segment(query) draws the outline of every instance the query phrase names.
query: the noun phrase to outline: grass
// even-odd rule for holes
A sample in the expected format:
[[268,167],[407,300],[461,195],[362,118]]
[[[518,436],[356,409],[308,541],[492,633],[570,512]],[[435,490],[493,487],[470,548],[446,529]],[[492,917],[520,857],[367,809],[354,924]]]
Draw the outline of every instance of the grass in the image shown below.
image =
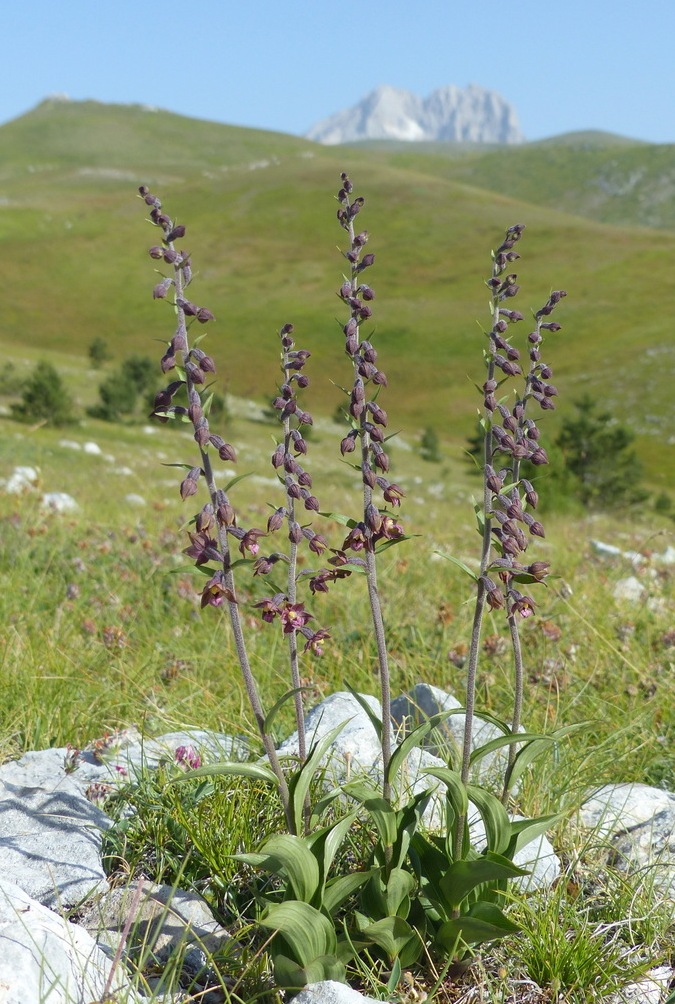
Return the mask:
[[[377,333],[387,340],[389,381],[400,389],[399,421],[409,429],[432,427],[456,445],[472,432],[473,390],[483,305],[483,248],[491,246],[506,226],[521,220],[529,224],[520,271],[528,308],[538,309],[554,283],[568,289],[563,332],[549,348],[558,386],[567,398],[588,390],[638,434],[653,487],[673,490],[672,425],[669,392],[673,346],[662,302],[674,249],[671,231],[606,225],[581,217],[575,194],[591,171],[576,147],[563,143],[441,159],[429,152],[326,148],[292,137],[201,122],[135,107],[49,102],[0,129],[0,148],[5,166],[0,181],[0,239],[11,298],[5,306],[2,354],[18,366],[27,353],[63,353],[82,361],[94,336],[104,336],[118,360],[135,351],[155,355],[154,339],[165,340],[167,318],[147,294],[148,263],[139,240],[139,208],[132,196],[136,184],[160,182],[165,199],[179,203],[189,227],[187,242],[200,264],[200,295],[217,316],[212,352],[227,361],[226,386],[235,395],[258,398],[267,394],[276,357],[272,334],[288,319],[307,332],[332,375],[344,371],[340,335],[330,312],[339,313],[332,293],[338,260],[325,252],[336,244],[326,181],[348,168],[378,197],[369,200],[369,225],[377,237]],[[544,188],[557,174],[544,157],[562,158],[575,173],[572,198],[577,216],[554,210]],[[497,178],[457,174],[477,159],[513,167],[514,174],[533,178],[530,190],[497,184]],[[328,381],[316,381],[306,400],[313,412],[332,414],[340,394]],[[609,144],[588,154],[650,158],[659,147]],[[415,345],[415,366],[410,365],[410,344]],[[438,360],[453,357],[452,371]]]

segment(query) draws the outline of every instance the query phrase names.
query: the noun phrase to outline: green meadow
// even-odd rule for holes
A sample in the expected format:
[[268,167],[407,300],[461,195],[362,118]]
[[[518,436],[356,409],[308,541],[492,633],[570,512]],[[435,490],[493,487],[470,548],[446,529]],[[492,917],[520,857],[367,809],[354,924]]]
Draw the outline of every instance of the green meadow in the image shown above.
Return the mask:
[[[262,401],[269,392],[269,373],[277,358],[273,333],[289,320],[323,360],[322,371],[339,374],[343,354],[337,317],[340,262],[333,196],[341,170],[347,170],[368,200],[367,221],[377,262],[371,280],[376,293],[373,332],[387,350],[387,371],[401,427],[411,434],[429,426],[457,449],[474,429],[474,381],[480,376],[481,326],[487,324],[484,279],[489,274],[489,253],[509,224],[527,224],[518,271],[523,311],[537,310],[552,288],[567,288],[563,330],[548,351],[563,400],[589,393],[636,434],[652,488],[672,488],[674,428],[670,392],[675,353],[666,305],[675,237],[670,230],[637,226],[630,193],[614,195],[613,226],[594,219],[583,195],[598,164],[641,155],[665,164],[673,149],[596,139],[582,157],[570,141],[442,157],[434,149],[326,148],[298,138],[197,121],[139,107],[46,102],[27,115],[0,128],[0,235],[7,292],[0,339],[7,361],[53,352],[84,358],[93,337],[104,337],[118,360],[133,352],[152,355],[170,320],[150,299],[147,247],[155,240],[134,192],[140,183],[156,188],[189,227],[185,241],[199,270],[199,295],[217,317],[211,352],[221,360],[220,378],[230,393]],[[328,379],[314,380],[310,405],[321,414],[332,415],[341,395]],[[562,186],[571,196],[566,202],[555,195]],[[510,173],[522,183],[497,183]],[[558,415],[546,420],[555,434]]]

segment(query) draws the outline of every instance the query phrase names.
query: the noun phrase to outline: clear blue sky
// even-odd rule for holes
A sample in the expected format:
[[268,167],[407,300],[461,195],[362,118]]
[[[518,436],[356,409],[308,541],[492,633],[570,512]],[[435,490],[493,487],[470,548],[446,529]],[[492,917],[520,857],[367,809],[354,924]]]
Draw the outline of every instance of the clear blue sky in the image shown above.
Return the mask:
[[425,95],[440,85],[476,83],[498,91],[514,105],[528,140],[574,130],[596,128],[657,142],[675,142],[675,0],[644,0],[640,3],[603,0],[519,0],[495,3],[466,0],[369,0],[353,3],[308,0],[25,0],[16,0],[3,11],[2,86],[0,90],[0,123],[16,117],[50,94],[63,93],[74,99],[93,98],[105,102],[146,103],[194,117],[301,134],[315,122],[354,103],[378,84],[387,83]]

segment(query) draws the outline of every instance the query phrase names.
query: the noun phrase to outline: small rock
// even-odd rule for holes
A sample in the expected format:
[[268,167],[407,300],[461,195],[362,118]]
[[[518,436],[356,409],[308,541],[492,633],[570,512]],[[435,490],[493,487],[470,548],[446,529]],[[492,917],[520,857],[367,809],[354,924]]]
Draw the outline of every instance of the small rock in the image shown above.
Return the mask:
[[673,969],[669,966],[661,966],[651,971],[638,981],[624,987],[619,991],[607,997],[607,1004],[662,1004],[673,976]]
[[0,857],[4,876],[40,903],[55,909],[71,907],[96,892],[107,889],[108,885],[101,861],[102,832],[111,826],[110,818],[77,791],[28,787],[3,779],[0,783]]
[[617,601],[638,602],[644,597],[645,590],[640,581],[634,575],[618,580],[614,587],[613,596]]
[[38,469],[27,466],[20,466],[15,468],[5,484],[5,491],[10,494],[19,494],[34,489],[39,484],[40,478]]
[[79,506],[75,499],[67,493],[63,492],[51,492],[43,495],[42,502],[42,507],[60,513],[74,512],[79,510]]
[[93,441],[89,441],[84,443],[82,448],[85,453],[91,455],[101,455],[102,451],[99,445]]
[[[28,896],[26,892],[2,877],[0,881],[0,1000],[5,1004],[36,1004],[47,1001],[51,1004],[80,1004],[101,1000],[112,964],[84,929],[66,920]],[[130,1004],[139,1004],[142,999],[128,986],[123,967],[117,967],[110,988],[116,999],[120,999],[114,991],[124,991],[123,999]]]
[[129,505],[137,507],[143,507],[147,504],[145,498],[137,494],[133,493],[129,493],[124,497],[124,501]]
[[218,924],[205,901],[197,893],[184,891],[165,885],[158,885],[145,881],[139,897],[137,886],[117,887],[88,902],[79,914],[79,922],[96,940],[110,948],[113,952],[117,949],[125,923],[131,914],[132,924],[127,944],[131,953],[139,947],[165,959],[178,949],[191,942],[198,942],[202,949],[214,954],[231,936]]
[[[392,717],[397,726],[407,734],[434,715],[446,711],[458,711],[462,706],[454,696],[436,687],[426,684],[417,684],[412,690],[392,701]],[[457,768],[461,765],[462,750],[466,716],[462,713],[449,715],[441,725],[423,741],[423,748],[443,761],[445,766],[449,762]],[[489,777],[495,782],[492,787],[498,785],[509,754],[503,749],[488,755],[479,762],[473,773],[473,782],[485,784]],[[501,736],[502,732],[494,725],[476,716],[472,730],[472,751]]]
[[579,814],[580,823],[593,831],[607,842],[609,855],[614,866],[626,872],[641,872],[644,882],[650,881],[666,898],[675,899],[675,794],[643,784],[635,783],[606,785],[594,793],[583,805]]
[[365,997],[357,991],[344,984],[334,981],[324,981],[307,985],[293,1000],[294,1004],[377,1004],[376,999]]

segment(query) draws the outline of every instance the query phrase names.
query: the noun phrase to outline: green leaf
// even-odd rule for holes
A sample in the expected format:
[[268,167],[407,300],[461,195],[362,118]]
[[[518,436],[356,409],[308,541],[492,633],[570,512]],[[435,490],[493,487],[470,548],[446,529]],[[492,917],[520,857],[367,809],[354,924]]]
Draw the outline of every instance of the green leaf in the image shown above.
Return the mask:
[[337,736],[343,729],[348,722],[345,721],[332,729],[320,740],[314,744],[306,761],[290,778],[288,782],[289,793],[291,797],[291,805],[296,831],[301,832],[303,824],[305,802],[315,774],[321,765],[322,758]]
[[332,916],[347,899],[360,888],[372,877],[373,871],[369,870],[364,872],[352,872],[346,875],[340,876],[328,883],[324,891],[322,901],[323,911]]
[[511,824],[507,812],[500,800],[485,789],[476,785],[467,785],[468,799],[478,808],[485,826],[487,849],[500,854],[508,847],[511,834]]
[[518,751],[510,771],[505,779],[507,790],[511,790],[527,768],[543,753],[548,751],[562,739],[587,726],[588,723],[577,723],[556,730],[552,733],[542,736],[528,744]]
[[236,476],[226,483],[222,491],[227,495],[232,488],[239,482],[252,476],[253,476],[253,472],[248,472]]
[[376,556],[390,548],[420,535],[414,534],[416,535],[403,535],[394,539],[391,539],[377,545],[375,549]]
[[441,780],[446,787],[447,791],[447,797],[456,816],[466,816],[468,812],[468,795],[466,786],[462,783],[460,773],[449,768],[442,767],[440,768],[424,768],[422,773],[427,773]]
[[482,745],[473,751],[470,757],[470,762],[472,766],[491,753],[499,749],[516,744],[531,742],[545,738],[540,733],[528,733],[524,732],[514,733],[510,732],[509,734],[497,737]]
[[349,684],[345,682],[345,687],[352,695],[361,707],[368,717],[381,743],[382,737],[382,721],[373,710],[362,695],[358,692]]
[[495,857],[482,857],[472,860],[457,860],[451,864],[438,884],[447,905],[451,909],[458,908],[462,902],[476,887],[488,882],[499,882],[515,877],[526,875],[529,873],[517,867],[505,858]]
[[255,862],[249,858],[247,862],[278,876],[285,872],[296,899],[308,904],[314,898],[320,883],[320,873],[317,861],[303,838],[292,834],[276,834],[266,841],[257,856],[262,859]]
[[204,766],[169,779],[166,783],[179,783],[201,777],[208,777],[222,775],[247,777],[268,782],[274,784],[278,784],[278,778],[271,769],[263,764],[255,763],[226,762]]
[[475,904],[476,908],[481,907],[474,916],[469,913],[446,922],[439,928],[436,937],[437,942],[447,950],[456,953],[460,942],[467,946],[500,939],[510,934],[518,933],[519,927],[511,922],[495,904]]
[[[401,956],[402,965],[409,965],[420,955],[422,948],[422,943],[415,930],[402,917],[387,917],[363,928],[361,933],[385,952],[389,961],[393,963],[396,958]],[[413,956],[411,959],[409,950],[406,954],[406,950],[413,947]]]
[[397,834],[396,813],[391,806],[381,795],[377,790],[359,781],[346,783],[343,787],[344,793],[360,802],[369,813],[377,829],[383,847],[393,847]]
[[170,569],[167,574],[178,574],[182,575],[189,574],[196,572],[209,577],[214,574],[214,568],[208,565],[191,565],[187,566],[181,566]]
[[318,514],[323,517],[334,521],[351,529],[355,527],[358,521],[341,513],[319,511]]
[[457,558],[444,552],[436,550],[434,553],[454,564],[467,574],[474,582],[478,582],[478,575],[474,572],[463,562]]
[[328,955],[318,957],[306,966],[300,966],[284,953],[273,953],[274,977],[277,985],[288,990],[300,990],[308,984],[328,980],[333,980],[337,982],[344,982],[346,977],[345,964],[335,957]]
[[[336,823],[309,834],[306,838],[307,843],[320,865],[323,884],[329,877],[335,856],[352,824],[356,817],[357,812],[352,812],[339,819]],[[335,790],[335,798],[341,793],[341,788]]]
[[411,840],[419,828],[422,817],[431,797],[432,792],[425,790],[413,796],[397,813],[396,818],[397,836],[394,846],[394,851],[391,864],[401,867],[406,859]]
[[396,748],[391,756],[386,775],[387,779],[393,783],[405,759],[414,747],[421,746],[424,739],[432,730],[436,728],[451,715],[459,713],[463,709],[450,709],[430,716],[410,733],[405,738]]
[[409,898],[416,885],[415,877],[409,872],[399,867],[391,868],[386,880],[384,892],[388,916],[407,916],[409,908]]
[[400,959],[397,956],[392,966],[390,976],[387,982],[386,988],[389,995],[394,995],[395,992],[401,979],[402,967]]
[[270,710],[265,718],[263,729],[266,735],[269,733],[274,719],[279,711],[288,700],[297,694],[307,691],[314,689],[308,686],[301,686],[289,690],[280,697]]
[[512,859],[517,852],[549,829],[562,817],[561,813],[547,815],[530,819],[520,820],[511,823],[511,838],[505,854]]
[[337,947],[337,940],[333,924],[325,915],[307,903],[300,901],[287,901],[282,903],[269,905],[260,920],[261,926],[280,932],[297,961],[304,966],[321,956],[335,954]]

